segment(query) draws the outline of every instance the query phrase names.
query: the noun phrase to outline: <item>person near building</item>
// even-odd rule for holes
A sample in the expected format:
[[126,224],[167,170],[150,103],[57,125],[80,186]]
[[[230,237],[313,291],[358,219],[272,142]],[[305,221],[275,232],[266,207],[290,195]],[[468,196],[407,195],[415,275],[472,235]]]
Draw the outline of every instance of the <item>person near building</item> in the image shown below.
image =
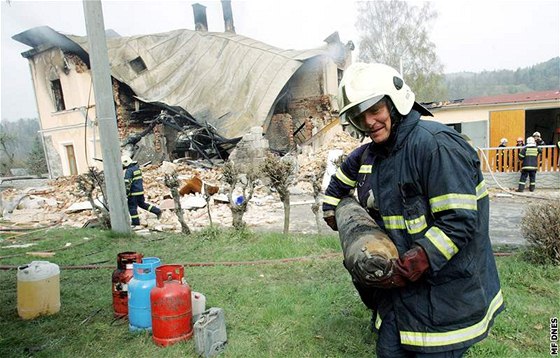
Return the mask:
[[524,144],[524,139],[522,137],[518,137],[516,141],[516,146],[518,147],[522,147],[526,144]]
[[560,169],[560,139],[557,143],[558,155],[557,154],[558,158],[558,162],[557,164]]
[[161,218],[162,212],[157,206],[147,203],[145,200],[143,185],[142,172],[138,165],[137,161],[133,161],[129,156],[121,156],[122,165],[125,170],[124,179],[127,197],[127,202],[131,220],[132,227],[141,225],[138,211],[138,207],[148,211],[156,215],[159,220]]
[[400,258],[388,260],[363,253],[355,267],[346,267],[364,304],[372,310],[373,329],[377,332],[377,357],[442,357],[461,356],[469,347],[487,336],[496,316],[505,308],[489,236],[489,198],[476,151],[455,131],[440,123],[420,119],[421,115],[432,116],[430,112],[415,101],[415,95],[396,70],[386,65],[355,63],[346,70],[340,84],[338,97],[341,123],[352,126],[372,141],[354,149],[332,177],[324,195],[323,214],[325,221],[333,230],[337,230],[335,212],[340,199],[357,191],[358,201],[395,244]]
[[503,148],[507,147],[508,142],[507,138],[501,138],[500,141],[496,154],[496,168],[502,172],[506,171],[509,165],[509,153],[504,149]]
[[521,175],[518,186],[517,192],[523,192],[524,190],[527,178],[528,176],[530,182],[529,189],[532,193],[535,189],[536,181],[536,173],[538,169],[538,157],[541,153],[541,149],[537,147],[534,137],[528,137],[526,141],[526,146],[522,148],[519,154],[519,158],[522,162],[521,167]]
[[538,146],[542,146],[546,145],[546,144],[542,138],[540,132],[537,131],[533,133],[532,137],[534,138],[537,147]]

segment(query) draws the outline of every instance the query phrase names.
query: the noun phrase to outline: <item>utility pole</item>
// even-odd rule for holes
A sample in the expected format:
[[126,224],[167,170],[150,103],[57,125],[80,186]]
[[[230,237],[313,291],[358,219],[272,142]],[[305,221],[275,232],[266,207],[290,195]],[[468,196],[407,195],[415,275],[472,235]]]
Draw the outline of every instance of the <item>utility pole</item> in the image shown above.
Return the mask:
[[83,6],[88,39],[89,51],[96,106],[96,114],[99,126],[99,133],[103,158],[103,165],[107,194],[111,224],[111,229],[120,233],[130,233],[131,229],[126,202],[126,196],[120,154],[120,150],[112,88],[107,46],[101,0],[83,0]]

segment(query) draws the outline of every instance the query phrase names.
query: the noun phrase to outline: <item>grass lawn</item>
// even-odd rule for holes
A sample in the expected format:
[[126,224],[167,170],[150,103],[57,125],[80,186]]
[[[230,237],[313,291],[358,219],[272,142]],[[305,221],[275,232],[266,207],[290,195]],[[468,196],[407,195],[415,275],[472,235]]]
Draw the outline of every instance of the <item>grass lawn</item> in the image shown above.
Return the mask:
[[[107,231],[89,229],[53,229],[0,240],[0,247],[12,244],[36,243],[30,248],[0,248],[0,265],[22,265],[35,260],[47,260],[61,266],[61,311],[56,315],[25,321],[18,317],[16,309],[16,269],[0,270],[0,357],[157,357],[196,357],[193,340],[162,348],[155,345],[147,333],[131,334],[126,321],[113,319],[111,276],[118,252],[135,251],[160,258],[163,264],[179,263],[186,264],[185,275],[192,289],[206,294],[207,307],[221,307],[225,311],[228,341],[223,357],[375,357],[375,336],[368,330],[370,313],[360,301],[342,264],[339,241],[337,235],[293,235],[286,237],[276,233],[264,233],[206,230],[187,237],[176,234],[156,234],[149,236],[120,236]],[[517,255],[497,258],[507,308],[498,318],[488,338],[469,350],[467,357],[549,357],[549,319],[559,315],[560,267],[534,266],[525,262]],[[305,256],[316,257],[297,261],[238,265],[189,266],[190,263],[236,261],[272,260]],[[56,255],[47,259],[28,256],[27,251],[56,250]],[[97,264],[112,267],[88,270],[74,270],[62,266]]]

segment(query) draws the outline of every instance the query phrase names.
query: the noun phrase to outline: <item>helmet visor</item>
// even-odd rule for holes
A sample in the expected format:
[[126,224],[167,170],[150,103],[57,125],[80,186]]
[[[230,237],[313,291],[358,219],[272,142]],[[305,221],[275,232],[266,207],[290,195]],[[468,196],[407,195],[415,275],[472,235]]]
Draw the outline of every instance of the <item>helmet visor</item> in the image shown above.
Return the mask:
[[369,132],[369,128],[366,126],[363,114],[368,109],[376,104],[383,99],[384,95],[379,95],[373,97],[358,104],[350,108],[345,112],[341,115],[355,127],[359,130],[365,132]]

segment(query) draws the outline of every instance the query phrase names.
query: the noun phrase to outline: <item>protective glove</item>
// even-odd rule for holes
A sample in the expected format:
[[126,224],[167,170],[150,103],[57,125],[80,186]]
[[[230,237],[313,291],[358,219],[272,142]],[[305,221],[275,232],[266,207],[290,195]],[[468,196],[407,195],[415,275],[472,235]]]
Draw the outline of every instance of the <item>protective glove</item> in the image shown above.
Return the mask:
[[324,220],[331,229],[335,231],[338,231],[335,214],[334,210],[329,210],[325,212],[324,211],[323,218]]
[[[415,246],[406,252],[401,258],[381,261],[380,257],[373,262],[378,269],[367,276],[367,282],[368,286],[386,289],[401,287],[405,286],[410,282],[416,282],[429,268],[429,261],[426,253],[421,246]],[[361,265],[356,265],[359,271]]]

